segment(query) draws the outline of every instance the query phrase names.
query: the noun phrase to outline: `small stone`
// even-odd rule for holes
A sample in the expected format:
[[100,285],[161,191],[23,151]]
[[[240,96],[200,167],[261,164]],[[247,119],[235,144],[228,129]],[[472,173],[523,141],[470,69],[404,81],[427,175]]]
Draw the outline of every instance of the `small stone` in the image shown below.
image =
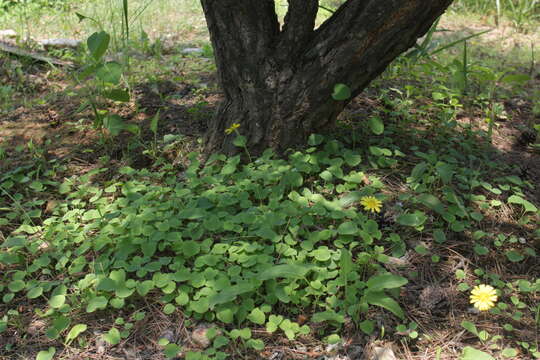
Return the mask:
[[103,333],[98,331],[94,331],[93,333],[95,338],[95,345],[97,350],[95,351],[99,354],[104,354],[106,349],[107,344],[103,338]]
[[447,298],[447,293],[443,287],[436,285],[429,285],[422,290],[419,296],[419,300],[421,308],[431,311],[439,304]]
[[8,29],[4,30],[0,30],[0,38],[12,39],[17,37],[17,33],[13,30],[11,29]]
[[406,254],[406,255],[400,258],[394,257],[388,257],[388,261],[387,264],[400,267],[403,267],[411,265],[410,260],[408,254]]
[[135,348],[124,348],[123,351],[125,355],[125,359],[128,360],[142,360],[142,358],[139,354],[139,351]]
[[198,55],[203,53],[203,50],[200,48],[186,48],[182,50],[181,51],[182,54],[191,55]]
[[171,329],[166,329],[161,335],[159,338],[162,339],[162,338],[166,339],[171,343],[177,342],[176,341],[176,337],[174,331]]
[[351,360],[360,360],[363,356],[364,352],[364,348],[361,346],[355,345],[351,345],[347,350],[347,354]]
[[335,344],[330,344],[326,347],[325,352],[329,354],[331,354],[335,353],[340,350],[341,346],[341,344],[339,343]]
[[43,46],[45,50],[58,49],[64,49],[69,48],[73,49],[77,48],[82,44],[82,40],[70,39],[59,38],[57,39],[47,39],[39,41],[39,44]]
[[[205,349],[209,347],[212,341],[209,337],[208,335],[208,331],[213,328],[214,328],[214,326],[207,324],[199,324],[193,331],[191,335],[191,338],[194,343],[201,348]],[[216,335],[216,336],[221,335],[221,331],[217,330]]]
[[268,359],[271,360],[283,360],[284,358],[284,354],[285,353],[276,351],[277,352],[273,352]]
[[375,347],[373,352],[373,356],[372,360],[397,360],[397,359],[392,349],[388,347]]
[[45,321],[41,320],[36,320],[32,322],[31,322],[27,330],[27,333],[32,335],[35,336],[36,336],[42,333],[42,331],[46,326],[47,325]]

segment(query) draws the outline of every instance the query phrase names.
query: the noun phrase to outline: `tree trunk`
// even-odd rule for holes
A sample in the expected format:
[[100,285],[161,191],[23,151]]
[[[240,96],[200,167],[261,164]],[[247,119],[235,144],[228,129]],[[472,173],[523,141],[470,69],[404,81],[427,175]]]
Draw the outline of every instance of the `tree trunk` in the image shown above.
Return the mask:
[[214,48],[219,77],[225,97],[210,125],[207,140],[207,150],[232,154],[239,150],[232,144],[236,135],[226,135],[224,131],[234,123],[240,124],[239,132],[247,138],[247,145],[252,153],[258,154],[268,148],[280,152],[305,142],[309,134],[322,132],[333,125],[337,116],[349,101],[334,101],[331,96],[335,83],[345,83],[351,88],[353,97],[357,95],[399,55],[414,45],[418,37],[422,36],[453,0],[348,0],[318,29],[314,29],[319,0],[289,0],[289,9],[281,29],[275,10],[274,0],[201,0]]

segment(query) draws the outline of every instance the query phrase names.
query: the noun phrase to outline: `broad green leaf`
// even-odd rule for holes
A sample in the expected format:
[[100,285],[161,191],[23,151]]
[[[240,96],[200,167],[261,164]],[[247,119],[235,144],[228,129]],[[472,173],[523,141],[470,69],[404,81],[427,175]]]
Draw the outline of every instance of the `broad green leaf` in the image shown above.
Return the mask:
[[483,330],[478,333],[478,337],[481,341],[485,342],[486,341],[489,339],[489,333],[487,331]]
[[46,336],[52,339],[56,339],[60,334],[62,332],[69,327],[70,323],[70,319],[64,316],[58,316],[58,317],[54,319],[52,323],[50,328],[48,328],[46,332]]
[[460,360],[495,360],[492,356],[484,352],[468,346],[464,348],[462,353],[460,357]]
[[15,297],[15,293],[7,293],[3,295],[2,300],[3,302],[7,304],[7,303],[11,302],[11,300]]
[[[132,295],[135,291],[135,289],[129,288],[124,285],[126,284],[120,284],[122,285],[118,285],[115,291],[116,298],[117,297],[121,299],[118,299],[123,301],[123,299],[128,297]],[[113,303],[111,299],[111,301],[111,306]]]
[[96,69],[96,76],[105,83],[109,83],[115,85],[119,84],[122,74],[122,67],[119,63],[115,62],[108,62],[101,65]]
[[179,345],[172,343],[170,343],[166,345],[164,349],[164,353],[167,358],[170,359],[176,358],[178,354],[181,350],[182,349]]
[[481,256],[486,255],[489,253],[489,249],[487,247],[477,244],[473,247],[473,248],[476,254]]
[[111,39],[109,34],[104,31],[99,31],[101,32],[96,32],[91,35],[87,40],[87,45],[91,55],[95,60],[99,61],[107,50]]
[[18,292],[25,288],[26,284],[24,281],[20,280],[13,280],[15,281],[11,281],[8,285],[8,289],[13,292]]
[[183,292],[182,292],[175,298],[175,302],[179,305],[181,306],[185,305],[189,303],[189,297],[187,293]]
[[[90,64],[83,66],[80,70],[76,75],[76,79],[81,82],[85,81],[89,76],[96,74],[97,69],[102,65],[99,64]],[[80,112],[83,108],[83,106],[82,105],[79,109]]]
[[404,319],[404,312],[396,301],[387,295],[383,292],[369,292],[365,294],[365,299],[369,304],[379,306],[391,312],[399,318]]
[[434,92],[433,91],[432,96],[433,99],[439,101],[437,100],[442,100],[446,98],[446,95],[442,93],[438,92]]
[[263,325],[266,321],[266,317],[265,313],[258,308],[254,308],[248,316],[248,319],[252,322],[259,325]]
[[114,328],[111,328],[107,333],[103,335],[103,339],[108,343],[112,345],[115,345],[119,343],[121,339],[121,335],[118,329]]
[[525,212],[536,212],[539,210],[532,203],[526,200],[521,197],[516,195],[513,195],[508,198],[508,203],[514,204],[518,204],[523,206],[525,210]]
[[29,292],[28,290],[27,297],[30,299],[34,299],[42,295],[43,293],[43,288],[41,287],[34,287],[36,288],[32,288]]
[[326,339],[326,342],[329,344],[337,344],[341,341],[341,337],[340,336],[336,334],[331,334],[333,335],[329,335]]
[[224,336],[218,336],[214,339],[213,343],[213,347],[217,349],[218,349],[229,344],[229,342],[230,342],[228,338]]
[[333,178],[333,176],[331,172],[327,170],[323,171],[318,175],[327,182],[331,182]]
[[378,292],[382,290],[387,289],[397,288],[402,286],[408,283],[408,280],[406,278],[388,273],[382,274],[373,276],[367,281],[368,291]]
[[422,194],[417,197],[418,201],[430,209],[436,212],[441,215],[445,213],[445,208],[442,202],[435,196],[431,194],[423,193],[425,194]]
[[241,135],[237,135],[233,141],[233,144],[238,147],[245,147],[247,143],[247,139],[246,137]]
[[506,358],[515,358],[518,354],[517,350],[513,348],[505,348],[501,353],[502,356]]
[[356,223],[350,221],[340,224],[337,230],[340,235],[354,235],[358,233],[358,227]]
[[309,136],[308,140],[308,144],[311,146],[316,146],[321,144],[324,140],[324,136],[317,134],[313,134]]
[[433,233],[434,238],[437,243],[444,243],[446,240],[446,236],[443,230],[441,229],[435,229]]
[[411,177],[418,180],[425,172],[427,170],[428,166],[429,165],[425,162],[421,162],[414,167],[411,173]]
[[375,328],[375,325],[373,321],[371,320],[364,320],[366,321],[362,321],[359,325],[360,328],[365,334],[370,335],[372,334]]
[[144,296],[146,296],[154,287],[155,286],[153,281],[151,280],[145,280],[145,281],[138,283],[136,288],[139,295]]
[[332,254],[331,253],[330,249],[326,246],[321,246],[312,252],[312,254],[317,261],[319,261],[323,262],[328,261],[331,257]]
[[234,318],[234,313],[232,309],[230,308],[226,308],[221,310],[216,311],[216,316],[218,319],[219,320],[227,324],[229,324],[233,322]]
[[74,326],[73,326],[71,330],[68,333],[66,337],[66,342],[69,343],[79,336],[82,333],[87,330],[87,325],[85,324],[78,324]]
[[338,323],[344,323],[345,321],[344,316],[335,312],[331,311],[324,311],[326,312],[321,312],[315,313],[312,317],[312,321],[316,323],[318,323],[326,321],[330,321]]
[[119,89],[114,89],[112,90],[103,92],[103,96],[108,99],[115,101],[122,102],[129,102],[130,98],[129,92],[125,90]]
[[382,121],[379,117],[371,117],[368,122],[370,128],[372,132],[376,135],[381,135],[384,131],[384,125]]
[[457,288],[458,288],[459,291],[464,292],[470,289],[470,286],[466,283],[460,283]]
[[259,339],[249,339],[246,343],[248,346],[256,350],[260,351],[264,349],[265,347],[265,345],[263,341]]
[[423,212],[417,211],[414,213],[409,213],[398,216],[397,221],[400,225],[416,227],[421,226],[427,219],[426,215]]
[[302,278],[314,267],[309,265],[287,264],[283,264],[274,266],[258,274],[256,278],[263,281],[272,279],[283,278]]
[[36,360],[52,360],[56,352],[56,349],[53,347],[49,347],[48,350],[43,350],[38,353],[36,357]]
[[[239,295],[250,292],[255,290],[255,286],[253,283],[245,282],[245,283],[234,285],[223,290],[217,294],[211,297],[209,303],[210,308],[213,308],[214,306],[231,302],[236,299]],[[265,280],[264,278],[260,280]]]
[[515,250],[510,250],[505,253],[506,257],[512,262],[518,262],[522,261],[525,257],[522,254]]
[[339,83],[334,86],[334,90],[332,96],[333,99],[337,101],[343,101],[349,99],[351,96],[351,90],[347,85]]
[[91,298],[87,305],[86,310],[87,313],[91,313],[96,311],[97,310],[102,310],[106,308],[108,303],[108,299],[103,296],[94,296],[96,297]]
[[462,327],[470,332],[475,335],[478,336],[478,332],[476,327],[474,323],[467,321],[462,321],[461,324]]
[[200,244],[197,242],[189,240],[184,242],[182,248],[183,248],[183,252],[186,257],[191,257],[199,253],[200,251]]
[[124,128],[124,121],[119,115],[113,114],[109,114],[104,118],[103,123],[103,127],[109,131],[111,135],[116,136],[120,134],[120,133]]
[[345,249],[341,249],[340,264],[339,262],[340,268],[340,275],[345,281],[345,279],[354,269],[354,263],[352,259],[352,255],[351,252]]
[[294,188],[300,187],[303,183],[303,178],[301,174],[300,173],[291,171],[291,172],[286,173],[282,178],[282,182],[283,184],[291,187]]
[[154,135],[157,134],[158,128],[158,124],[160,117],[160,110],[158,110],[158,111],[152,118],[150,124],[150,129]]
[[169,315],[175,312],[176,308],[173,304],[169,303],[164,306],[163,311],[164,314]]
[[532,78],[528,75],[524,74],[509,74],[504,76],[501,80],[502,82],[515,85],[522,85],[529,81]]
[[343,155],[344,159],[347,164],[348,165],[352,167],[356,166],[361,163],[362,159],[361,155],[358,154],[353,152],[346,151]]
[[435,167],[438,174],[444,184],[446,184],[450,183],[455,172],[452,165],[449,164],[444,162],[438,162]]
[[194,311],[200,314],[203,314],[209,311],[209,298],[205,297],[198,300],[191,301],[190,304],[190,308]]
[[230,333],[230,337],[233,339],[241,338],[245,340],[247,340],[251,338],[252,337],[252,333],[250,329],[248,328],[244,328],[242,329],[233,329]]
[[99,291],[106,291],[111,292],[115,290],[117,285],[116,286],[116,282],[110,278],[106,277],[108,278],[103,278],[98,284],[96,288]]
[[268,321],[266,325],[266,330],[271,333],[275,332],[283,321],[284,320],[283,316],[279,315],[270,315]]
[[[347,194],[341,198],[340,197],[339,203],[342,207],[346,208],[359,201],[363,196],[370,195],[369,193],[364,190],[365,191],[354,191]],[[361,173],[362,177],[365,176],[363,175],[365,174]]]
[[66,298],[66,296],[64,295],[54,295],[56,296],[52,296],[49,301],[49,305],[53,308],[59,308],[63,306],[65,302]]

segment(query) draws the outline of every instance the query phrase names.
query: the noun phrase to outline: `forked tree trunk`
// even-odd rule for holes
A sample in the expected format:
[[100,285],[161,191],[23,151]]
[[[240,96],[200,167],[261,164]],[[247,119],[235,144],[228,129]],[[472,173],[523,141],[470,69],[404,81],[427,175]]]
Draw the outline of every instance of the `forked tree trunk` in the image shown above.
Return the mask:
[[253,153],[259,153],[269,147],[279,152],[305,142],[307,137],[314,132],[321,133],[331,126],[348,101],[334,101],[331,96],[335,83],[345,83],[352,89],[353,96],[358,94],[400,54],[410,48],[428,29],[453,0],[348,0],[318,29],[314,30],[319,0],[289,0],[288,12],[281,28],[276,14],[274,0],[201,0],[212,40],[221,84],[225,97],[210,125],[207,140],[207,150],[231,154],[237,151],[233,143],[234,135],[227,136],[224,131],[234,123],[240,124],[239,132],[247,138],[247,145]]

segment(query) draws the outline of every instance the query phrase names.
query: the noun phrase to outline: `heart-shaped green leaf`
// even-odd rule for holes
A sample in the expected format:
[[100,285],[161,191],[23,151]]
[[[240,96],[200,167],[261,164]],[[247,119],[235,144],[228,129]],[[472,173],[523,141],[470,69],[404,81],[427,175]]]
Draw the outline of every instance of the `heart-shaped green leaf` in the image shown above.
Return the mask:
[[111,39],[109,34],[104,31],[99,31],[101,32],[96,32],[91,35],[87,40],[87,45],[91,55],[96,61],[100,60],[107,50]]
[[43,350],[38,353],[36,357],[36,360],[52,360],[56,352],[56,349],[53,347],[49,347],[48,350]]
[[347,85],[339,83],[334,86],[334,90],[332,94],[332,98],[337,101],[343,101],[349,99],[351,96],[351,90]]
[[369,126],[374,135],[379,135],[383,134],[384,130],[384,124],[382,120],[378,117],[371,117],[368,121]]

